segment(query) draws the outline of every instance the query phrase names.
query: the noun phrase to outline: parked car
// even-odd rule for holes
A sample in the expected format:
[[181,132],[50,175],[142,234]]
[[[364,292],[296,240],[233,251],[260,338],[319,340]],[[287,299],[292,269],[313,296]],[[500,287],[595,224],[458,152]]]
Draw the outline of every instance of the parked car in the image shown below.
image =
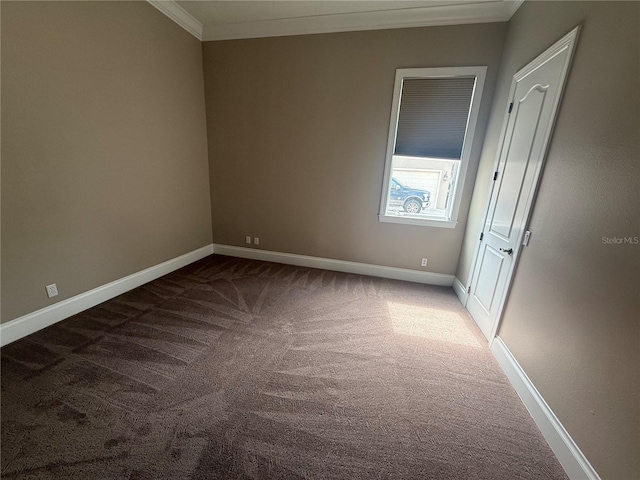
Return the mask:
[[424,209],[428,208],[430,204],[430,192],[405,186],[395,178],[392,177],[389,198],[389,206],[401,206],[406,213],[413,214],[418,214]]

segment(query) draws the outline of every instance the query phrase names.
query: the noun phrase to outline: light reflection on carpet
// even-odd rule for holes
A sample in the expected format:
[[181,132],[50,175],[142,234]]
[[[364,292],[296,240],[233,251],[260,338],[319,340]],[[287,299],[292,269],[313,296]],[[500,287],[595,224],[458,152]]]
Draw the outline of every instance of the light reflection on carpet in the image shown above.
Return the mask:
[[387,302],[388,309],[393,328],[395,334],[415,336],[477,348],[483,347],[475,336],[465,324],[459,313],[450,311],[394,302]]

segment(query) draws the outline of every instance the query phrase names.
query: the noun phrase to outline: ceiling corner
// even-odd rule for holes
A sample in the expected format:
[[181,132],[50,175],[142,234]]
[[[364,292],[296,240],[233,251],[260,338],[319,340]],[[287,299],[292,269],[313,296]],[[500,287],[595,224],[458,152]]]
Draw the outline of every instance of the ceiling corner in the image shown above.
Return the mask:
[[202,41],[203,37],[203,28],[202,24],[173,0],[147,0],[147,2],[164,14],[199,40]]
[[524,2],[526,0],[505,0],[508,5],[508,16],[507,20],[509,20],[516,12]]

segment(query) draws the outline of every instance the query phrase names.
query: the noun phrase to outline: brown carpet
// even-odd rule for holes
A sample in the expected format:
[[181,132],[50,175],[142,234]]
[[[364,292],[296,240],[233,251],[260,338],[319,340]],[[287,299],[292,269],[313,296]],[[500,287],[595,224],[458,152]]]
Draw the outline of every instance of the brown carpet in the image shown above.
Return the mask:
[[31,479],[467,479],[564,479],[563,471],[489,351],[482,336],[450,289],[214,255],[5,347],[2,351],[2,478]]

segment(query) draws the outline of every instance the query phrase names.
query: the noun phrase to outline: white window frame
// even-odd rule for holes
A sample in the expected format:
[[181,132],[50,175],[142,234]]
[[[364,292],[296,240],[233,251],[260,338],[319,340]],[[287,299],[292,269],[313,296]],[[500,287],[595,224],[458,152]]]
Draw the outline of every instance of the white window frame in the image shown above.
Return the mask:
[[[393,98],[382,189],[379,217],[379,221],[384,222],[449,228],[455,228],[457,221],[473,143],[486,75],[486,66],[469,67],[413,68],[396,70]],[[429,78],[467,76],[476,76],[467,127],[460,160],[460,166],[452,197],[449,219],[410,216],[406,215],[402,216],[386,215],[389,195],[389,186],[391,177],[392,161],[395,149],[396,137],[400,106],[400,96],[404,78]]]

